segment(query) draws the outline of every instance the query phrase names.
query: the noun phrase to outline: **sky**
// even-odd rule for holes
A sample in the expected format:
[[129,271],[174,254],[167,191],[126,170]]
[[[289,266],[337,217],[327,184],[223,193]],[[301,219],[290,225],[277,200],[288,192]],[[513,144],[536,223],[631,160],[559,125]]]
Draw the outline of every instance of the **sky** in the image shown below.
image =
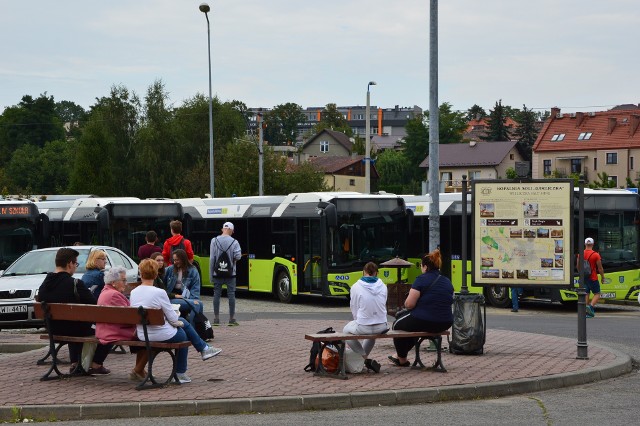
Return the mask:
[[[290,0],[210,0],[212,76],[213,93],[224,101],[238,99],[250,107],[267,107],[293,102],[305,108],[335,103],[341,106],[366,104],[366,83],[376,81],[377,85],[371,87],[371,105],[385,108],[418,106],[429,109],[429,66],[430,0],[334,0],[312,1]],[[547,110],[556,105],[564,112],[605,110],[619,104],[640,103],[640,57],[634,47],[640,37],[640,0],[513,0],[454,0],[438,2],[438,103],[449,102],[454,109],[464,111],[476,104],[490,111],[499,99],[505,105]],[[36,97],[44,93],[59,101],[68,99],[88,109],[99,97],[108,96],[111,86],[122,85],[144,98],[148,86],[161,79],[174,107],[199,93],[208,94],[207,20],[198,7],[201,1],[185,0],[111,0],[107,1],[67,0],[0,0],[0,110],[19,103],[24,94]]]

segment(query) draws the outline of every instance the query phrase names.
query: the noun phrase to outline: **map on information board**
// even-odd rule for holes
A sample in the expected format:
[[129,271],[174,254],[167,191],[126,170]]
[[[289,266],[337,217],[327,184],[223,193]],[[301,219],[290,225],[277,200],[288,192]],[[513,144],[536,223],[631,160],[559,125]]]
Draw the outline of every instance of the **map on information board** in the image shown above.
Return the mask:
[[571,251],[572,211],[573,186],[571,181],[544,181],[513,182],[509,181],[473,181],[474,237],[474,280],[476,284],[509,285],[568,285],[571,279],[572,261]]

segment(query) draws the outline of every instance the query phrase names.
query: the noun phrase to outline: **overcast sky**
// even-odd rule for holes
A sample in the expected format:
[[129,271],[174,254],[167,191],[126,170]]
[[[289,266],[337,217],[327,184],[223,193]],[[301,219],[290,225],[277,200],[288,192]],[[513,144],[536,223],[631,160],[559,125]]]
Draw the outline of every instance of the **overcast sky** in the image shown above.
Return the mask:
[[[213,74],[213,92],[223,100],[239,99],[251,107],[268,107],[292,101],[306,107],[336,103],[340,105],[365,105],[367,81],[377,81],[371,92],[371,105],[387,108],[397,105],[429,107],[429,0],[241,0],[217,0],[210,3]],[[558,105],[564,112],[602,110],[621,103],[640,103],[639,82],[640,56],[635,48],[640,37],[640,1],[636,0],[452,0],[439,2],[439,103],[448,102],[461,111],[477,104],[489,110],[499,98],[506,106],[548,109]],[[161,78],[175,106],[198,93],[208,94],[207,31],[205,16],[198,10],[199,0],[110,0],[106,1],[70,0],[0,0],[0,109],[17,104],[24,95],[52,94],[56,101],[69,100],[88,108],[98,97],[107,96],[112,85],[121,84],[143,96],[149,85]]]

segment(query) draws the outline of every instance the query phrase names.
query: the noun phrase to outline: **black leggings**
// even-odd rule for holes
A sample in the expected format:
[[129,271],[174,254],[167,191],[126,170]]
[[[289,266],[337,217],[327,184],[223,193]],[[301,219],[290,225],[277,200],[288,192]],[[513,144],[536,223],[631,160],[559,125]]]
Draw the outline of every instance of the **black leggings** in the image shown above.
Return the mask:
[[[106,345],[98,344],[93,358],[93,362],[101,365],[103,364],[113,345]],[[82,352],[83,343],[68,343],[70,360],[72,364],[76,364],[79,360]]]
[[[441,322],[427,321],[413,317],[410,313],[394,321],[392,328],[393,330],[412,331],[422,331],[435,333],[439,333],[448,329],[452,326],[452,322]],[[416,338],[394,338],[393,340],[397,355],[401,358],[406,358],[409,352],[414,346],[416,342]]]

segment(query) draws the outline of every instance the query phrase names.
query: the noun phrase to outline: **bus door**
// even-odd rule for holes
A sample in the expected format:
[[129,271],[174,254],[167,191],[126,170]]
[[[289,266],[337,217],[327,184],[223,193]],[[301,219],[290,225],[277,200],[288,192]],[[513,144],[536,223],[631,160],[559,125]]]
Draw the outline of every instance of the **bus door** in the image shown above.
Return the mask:
[[322,281],[321,254],[320,219],[300,219],[298,222],[298,229],[300,254],[298,262],[299,274],[299,291],[304,288],[304,291],[317,292],[322,292]]

